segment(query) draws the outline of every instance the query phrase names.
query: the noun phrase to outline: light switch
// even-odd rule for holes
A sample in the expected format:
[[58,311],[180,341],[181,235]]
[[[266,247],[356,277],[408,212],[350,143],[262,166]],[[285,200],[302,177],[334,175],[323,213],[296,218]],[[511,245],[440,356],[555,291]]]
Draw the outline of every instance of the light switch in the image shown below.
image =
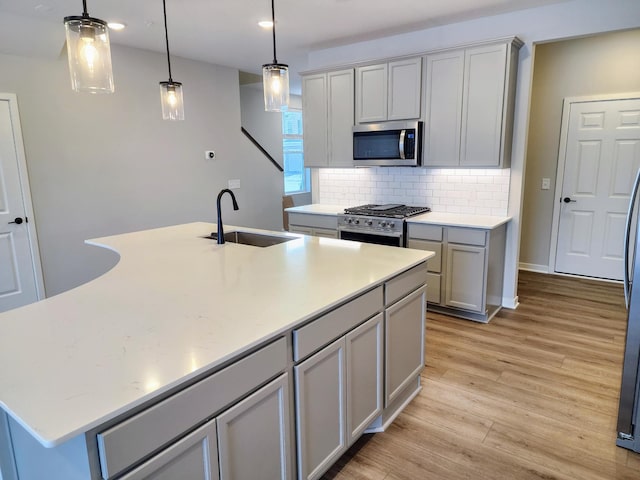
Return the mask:
[[542,178],[541,189],[544,190],[549,190],[550,188],[550,178]]
[[230,179],[228,182],[228,188],[231,189],[239,189],[240,187],[240,179]]

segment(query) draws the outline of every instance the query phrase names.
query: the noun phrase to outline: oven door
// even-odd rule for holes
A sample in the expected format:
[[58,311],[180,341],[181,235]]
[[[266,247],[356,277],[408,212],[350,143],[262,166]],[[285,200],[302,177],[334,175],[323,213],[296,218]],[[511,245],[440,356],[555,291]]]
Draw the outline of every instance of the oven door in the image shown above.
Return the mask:
[[404,237],[402,233],[394,233],[386,234],[379,232],[370,232],[340,227],[338,230],[339,238],[344,240],[348,240],[383,245],[400,247],[404,247]]

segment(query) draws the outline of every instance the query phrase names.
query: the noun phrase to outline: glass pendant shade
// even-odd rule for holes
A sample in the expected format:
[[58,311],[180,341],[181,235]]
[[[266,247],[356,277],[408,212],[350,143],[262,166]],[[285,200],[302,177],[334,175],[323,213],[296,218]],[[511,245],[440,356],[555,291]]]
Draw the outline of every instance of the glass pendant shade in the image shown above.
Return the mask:
[[289,79],[288,66],[284,64],[273,63],[263,65],[263,81],[264,95],[265,111],[276,112],[286,111],[289,103]]
[[182,83],[171,81],[162,81],[164,82],[159,82],[161,95],[162,115],[164,120],[184,120],[184,107],[183,100]]
[[107,22],[84,15],[67,17],[64,19],[66,34],[67,53],[72,87],[75,92],[104,93],[114,93],[114,85]]

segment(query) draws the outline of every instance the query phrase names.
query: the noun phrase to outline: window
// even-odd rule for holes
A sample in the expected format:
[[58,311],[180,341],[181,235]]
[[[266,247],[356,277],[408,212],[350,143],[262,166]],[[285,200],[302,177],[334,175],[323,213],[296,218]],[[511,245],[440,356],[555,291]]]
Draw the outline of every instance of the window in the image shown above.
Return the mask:
[[284,194],[290,194],[310,191],[310,170],[304,167],[303,140],[302,117],[302,112],[299,110],[290,109],[282,113],[283,150],[284,170]]

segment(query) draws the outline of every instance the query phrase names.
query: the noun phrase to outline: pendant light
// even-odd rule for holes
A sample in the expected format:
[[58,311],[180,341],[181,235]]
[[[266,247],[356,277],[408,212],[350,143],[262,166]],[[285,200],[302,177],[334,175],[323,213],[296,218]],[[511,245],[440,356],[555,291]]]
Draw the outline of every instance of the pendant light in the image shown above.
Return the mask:
[[110,50],[108,26],[106,22],[96,18],[90,17],[87,11],[86,0],[83,0],[83,16],[68,16],[64,18],[68,59],[72,88],[75,92],[106,93],[114,93],[114,86]]
[[171,74],[170,56],[168,34],[166,8],[166,1],[163,0],[164,23],[169,77],[168,81],[159,81],[161,97],[162,113],[164,120],[184,120],[184,107],[183,100],[182,83],[174,81]]
[[278,63],[276,53],[275,13],[274,6],[274,0],[271,0],[272,12],[273,56],[273,63],[263,65],[263,83],[264,93],[265,111],[278,112],[285,111],[289,103],[289,84],[288,65]]

